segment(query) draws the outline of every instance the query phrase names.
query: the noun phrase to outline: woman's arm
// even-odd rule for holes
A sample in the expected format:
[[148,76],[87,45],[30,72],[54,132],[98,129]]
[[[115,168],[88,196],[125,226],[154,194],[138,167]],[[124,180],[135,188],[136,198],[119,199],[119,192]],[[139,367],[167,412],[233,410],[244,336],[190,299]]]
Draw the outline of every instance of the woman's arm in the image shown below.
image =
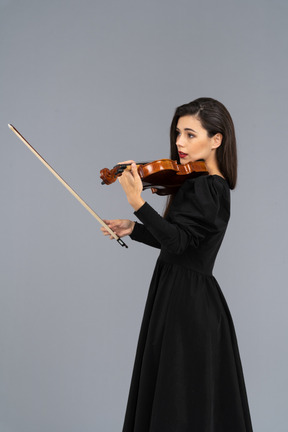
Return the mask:
[[191,234],[184,229],[179,228],[177,225],[172,224],[165,220],[143,200],[141,194],[143,190],[143,185],[137,169],[136,164],[131,161],[131,170],[125,170],[119,178],[119,181],[126,195],[129,204],[133,207],[135,214],[141,221],[145,225],[144,229],[149,232],[151,237],[154,238],[156,243],[159,244],[159,249],[161,246],[179,254],[187,247],[191,240]]
[[180,254],[189,246],[198,247],[200,241],[204,239],[208,233],[216,232],[222,229],[222,225],[227,226],[226,215],[222,222],[222,217],[218,218],[219,209],[221,206],[219,200],[219,193],[222,195],[223,184],[215,181],[213,176],[205,176],[186,181],[179,190],[175,198],[173,212],[171,208],[169,218],[165,219],[156,212],[141,196],[143,188],[142,182],[137,170],[136,164],[132,162],[131,171],[124,171],[119,180],[129,203],[135,211],[134,213],[137,217],[144,225],[145,230],[150,232],[150,234],[161,248],[165,249],[172,253]]
[[[105,220],[105,223],[120,237],[130,235],[132,239],[156,248],[161,248],[160,244],[151,233],[144,225],[133,222],[129,220],[115,219],[117,220]],[[131,171],[125,170],[119,178],[119,181],[125,193],[129,203],[135,211],[139,210],[145,203],[141,195],[143,189],[143,185],[140,177],[138,173],[136,165],[134,161],[126,161],[125,163],[131,163]],[[101,229],[104,235],[108,236],[110,235],[103,226]],[[111,235],[110,238],[114,238]]]
[[[174,200],[175,206],[171,210],[168,218],[165,219],[161,216],[146,202],[142,199],[141,195],[143,188],[141,179],[138,173],[136,165],[132,163],[130,171],[124,171],[119,180],[127,197],[129,203],[133,208],[137,217],[154,238],[161,245],[160,247],[167,250],[172,253],[181,254],[188,246],[197,247],[199,244],[207,235],[220,230],[227,226],[227,222],[229,218],[229,209],[225,207],[220,202],[220,196],[224,198],[223,193],[223,181],[219,182],[212,176],[204,176],[186,181],[179,190]],[[220,216],[218,210],[223,207]]]
[[[119,237],[123,237],[129,235],[133,241],[134,240],[143,243],[152,247],[159,248],[161,247],[160,243],[158,242],[145,226],[136,222],[133,222],[129,220],[124,220],[119,219],[115,220],[103,220]],[[110,236],[110,239],[114,239],[104,227],[101,227],[101,230],[105,236]]]

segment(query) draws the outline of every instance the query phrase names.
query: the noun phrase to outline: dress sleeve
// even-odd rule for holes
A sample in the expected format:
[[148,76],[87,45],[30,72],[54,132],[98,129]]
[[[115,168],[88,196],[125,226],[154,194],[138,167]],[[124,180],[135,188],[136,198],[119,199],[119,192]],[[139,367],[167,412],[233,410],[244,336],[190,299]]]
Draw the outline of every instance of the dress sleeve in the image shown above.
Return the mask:
[[140,224],[136,222],[133,231],[130,235],[130,238],[137,241],[156,248],[161,248],[161,245],[150,232],[143,224]]
[[229,205],[227,195],[227,191],[228,185],[224,188],[224,180],[217,180],[212,176],[203,176],[191,180],[187,180],[178,191],[173,202],[166,220],[161,216],[146,202],[139,210],[134,213],[144,226],[159,243],[163,249],[167,250],[171,253],[182,254],[188,246],[198,247],[199,243],[208,235],[225,229],[229,218]]

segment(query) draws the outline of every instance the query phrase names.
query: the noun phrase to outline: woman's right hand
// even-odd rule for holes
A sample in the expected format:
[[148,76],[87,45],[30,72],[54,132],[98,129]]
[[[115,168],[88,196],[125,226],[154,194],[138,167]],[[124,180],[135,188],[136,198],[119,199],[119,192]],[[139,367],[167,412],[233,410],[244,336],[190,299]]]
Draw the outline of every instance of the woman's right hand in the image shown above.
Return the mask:
[[[133,221],[125,219],[118,219],[114,220],[104,220],[104,221],[115,234],[120,238],[131,234],[134,228],[135,224]],[[115,239],[110,234],[105,228],[106,227],[101,227],[101,229],[102,233],[106,236],[110,236],[110,239]]]

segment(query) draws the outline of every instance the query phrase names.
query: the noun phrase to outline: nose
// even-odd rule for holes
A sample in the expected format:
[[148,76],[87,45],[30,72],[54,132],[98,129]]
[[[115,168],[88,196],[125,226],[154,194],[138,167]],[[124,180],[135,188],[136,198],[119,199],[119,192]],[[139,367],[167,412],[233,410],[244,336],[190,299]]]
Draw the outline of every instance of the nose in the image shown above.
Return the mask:
[[182,146],[183,141],[182,137],[183,136],[179,133],[176,138],[176,145],[178,146]]

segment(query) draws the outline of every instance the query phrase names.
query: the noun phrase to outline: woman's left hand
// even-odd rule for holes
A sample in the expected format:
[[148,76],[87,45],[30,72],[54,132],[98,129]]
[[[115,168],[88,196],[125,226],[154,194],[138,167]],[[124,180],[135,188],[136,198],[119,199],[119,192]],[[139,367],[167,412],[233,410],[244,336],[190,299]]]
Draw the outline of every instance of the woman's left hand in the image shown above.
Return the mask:
[[136,212],[145,202],[141,196],[142,191],[143,189],[143,185],[140,177],[138,173],[137,167],[134,160],[131,165],[131,170],[125,170],[122,174],[118,179],[127,197],[128,202],[133,208]]

